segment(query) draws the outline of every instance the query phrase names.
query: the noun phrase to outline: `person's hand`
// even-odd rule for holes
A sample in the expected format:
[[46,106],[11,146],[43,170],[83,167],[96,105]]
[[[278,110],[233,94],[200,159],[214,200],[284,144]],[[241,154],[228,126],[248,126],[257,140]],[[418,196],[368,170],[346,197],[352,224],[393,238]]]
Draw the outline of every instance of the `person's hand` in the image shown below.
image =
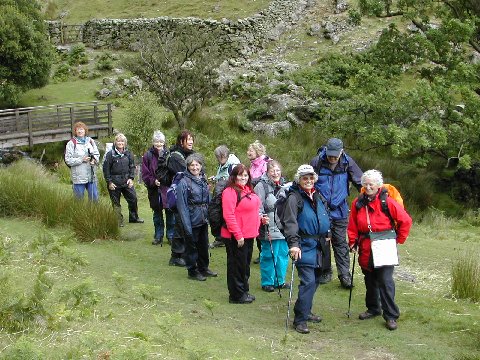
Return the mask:
[[301,249],[298,247],[293,247],[289,249],[290,257],[295,261],[301,259]]
[[262,225],[270,224],[269,223],[269,218],[268,214],[262,214],[261,217],[261,221]]
[[83,158],[83,162],[90,162],[91,161],[91,157],[89,156],[84,156]]
[[132,188],[134,184],[132,179],[128,179],[126,183],[129,188]]
[[110,182],[108,186],[109,190],[113,190],[112,191],[116,189],[116,185],[114,183]]
[[213,181],[215,180],[215,176],[210,176],[209,178],[208,176],[208,181],[214,182]]
[[242,237],[241,239],[237,240],[237,244],[238,248],[244,247],[243,246],[245,242],[244,238]]
[[156,179],[155,180],[155,184],[158,188],[161,184],[160,181]]
[[353,245],[349,247],[351,253],[356,253],[357,251],[357,246],[358,245],[354,244]]

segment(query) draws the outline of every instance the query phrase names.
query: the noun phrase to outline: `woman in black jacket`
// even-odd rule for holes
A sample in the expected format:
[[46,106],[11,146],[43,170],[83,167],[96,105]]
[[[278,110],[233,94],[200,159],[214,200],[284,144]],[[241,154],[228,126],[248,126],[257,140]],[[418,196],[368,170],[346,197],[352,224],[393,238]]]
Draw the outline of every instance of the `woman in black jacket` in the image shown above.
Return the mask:
[[203,163],[203,157],[199,154],[195,153],[188,156],[186,160],[187,168],[177,186],[177,199],[176,203],[179,217],[184,231],[185,247],[184,259],[185,260],[189,278],[194,280],[203,281],[208,277],[214,277],[218,274],[209,269],[208,238],[208,231],[207,212],[209,200],[209,193],[207,181],[202,171]]
[[134,186],[135,165],[133,155],[127,148],[127,138],[121,133],[116,135],[114,144],[111,150],[106,154],[103,169],[104,177],[107,183],[109,193],[115,213],[117,214],[120,228],[123,226],[123,216],[121,212],[120,195],[122,194],[127,202],[129,211],[129,223],[141,223],[145,222],[138,216],[137,198]]

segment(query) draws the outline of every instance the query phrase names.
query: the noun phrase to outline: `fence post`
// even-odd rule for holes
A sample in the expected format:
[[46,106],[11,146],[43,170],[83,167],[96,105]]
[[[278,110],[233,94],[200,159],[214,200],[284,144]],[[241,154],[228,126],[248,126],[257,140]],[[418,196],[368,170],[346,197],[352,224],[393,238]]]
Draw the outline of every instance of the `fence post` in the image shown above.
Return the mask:
[[27,112],[28,128],[28,134],[29,148],[32,149],[33,147],[33,127],[31,115],[31,111],[30,110]]
[[111,103],[109,103],[107,104],[108,122],[108,134],[109,136],[112,135],[113,131],[112,117],[111,108]]
[[98,111],[98,103],[96,102],[94,102],[94,120],[95,124],[99,124]]
[[20,127],[20,118],[19,109],[17,109],[19,108],[15,109],[15,131],[19,131]]
[[60,111],[60,107],[58,104],[56,107],[56,112],[57,124],[57,128],[60,128],[61,126],[61,120]]
[[71,129],[71,135],[74,136],[74,129],[75,117],[74,106],[71,106],[70,109],[70,113]]

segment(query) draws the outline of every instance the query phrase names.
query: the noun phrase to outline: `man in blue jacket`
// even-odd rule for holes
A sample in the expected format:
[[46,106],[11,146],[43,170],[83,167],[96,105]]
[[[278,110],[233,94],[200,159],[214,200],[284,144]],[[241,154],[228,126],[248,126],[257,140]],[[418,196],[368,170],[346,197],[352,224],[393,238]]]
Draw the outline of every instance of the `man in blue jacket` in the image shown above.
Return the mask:
[[[327,201],[331,219],[332,244],[338,276],[342,287],[348,289],[351,287],[352,279],[349,271],[350,261],[349,250],[346,238],[346,230],[348,222],[349,210],[347,199],[349,195],[349,183],[352,183],[359,192],[362,186],[361,181],[362,171],[353,159],[344,152],[343,143],[339,138],[330,138],[326,146],[319,149],[318,154],[310,163],[318,174],[318,180],[315,185],[316,190],[320,192]],[[332,272],[326,274],[322,280],[322,284],[331,281]]]

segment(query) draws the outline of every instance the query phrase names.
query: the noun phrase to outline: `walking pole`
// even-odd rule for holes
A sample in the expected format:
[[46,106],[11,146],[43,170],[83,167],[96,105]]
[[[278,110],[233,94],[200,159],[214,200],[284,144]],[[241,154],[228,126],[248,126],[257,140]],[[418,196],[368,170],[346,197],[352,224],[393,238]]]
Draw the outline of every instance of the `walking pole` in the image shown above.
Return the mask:
[[350,318],[351,312],[350,313],[351,306],[351,302],[353,289],[354,275],[355,265],[356,255],[356,251],[354,251],[354,255],[352,267],[351,285],[350,289],[349,298],[348,309],[347,314],[346,314],[348,318]]
[[293,288],[294,276],[294,272],[296,264],[296,261],[292,259],[292,265],[291,280],[290,284],[289,297],[287,311],[287,315],[285,329],[285,337],[287,334],[289,323],[290,315],[290,311],[292,296]]
[[274,255],[272,241],[270,232],[267,224],[265,224],[266,229],[267,233],[267,237],[269,242],[272,259],[274,268],[274,271],[277,283],[278,294],[280,298],[282,297],[281,292],[280,284],[277,271],[277,266]]

